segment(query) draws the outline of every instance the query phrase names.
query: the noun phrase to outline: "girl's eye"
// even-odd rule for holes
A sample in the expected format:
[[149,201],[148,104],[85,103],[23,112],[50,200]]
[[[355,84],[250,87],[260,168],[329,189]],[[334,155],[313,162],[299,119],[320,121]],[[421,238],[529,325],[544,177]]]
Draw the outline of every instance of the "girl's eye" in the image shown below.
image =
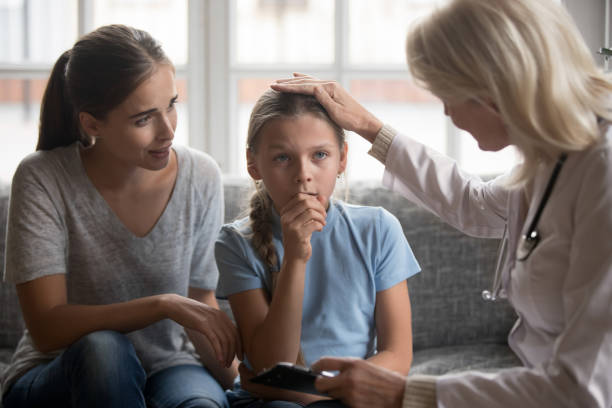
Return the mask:
[[328,155],[328,153],[323,151],[319,151],[314,154],[314,158],[318,160],[321,160],[327,157]]
[[139,119],[135,122],[135,125],[139,127],[145,126],[150,120],[151,119],[151,115],[146,115]]
[[280,154],[274,157],[274,159],[275,161],[280,162],[284,162],[288,160],[290,158],[285,154]]

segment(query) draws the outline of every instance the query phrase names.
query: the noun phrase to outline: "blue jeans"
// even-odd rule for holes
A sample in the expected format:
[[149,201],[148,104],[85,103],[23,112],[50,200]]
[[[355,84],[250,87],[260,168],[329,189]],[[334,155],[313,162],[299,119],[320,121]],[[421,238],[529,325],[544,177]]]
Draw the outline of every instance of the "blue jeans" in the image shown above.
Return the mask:
[[113,408],[117,407],[136,408],[188,408],[197,407],[228,408],[229,404],[222,388],[204,367],[193,365],[184,365],[171,367],[156,373],[148,379],[131,343],[127,337],[114,331],[98,331],[85,336],[70,346],[60,355],[52,361],[36,366],[18,379],[4,395],[2,404],[6,408],[31,407],[68,407]]
[[307,405],[303,405],[296,402],[277,400],[273,400],[265,401],[254,396],[247,391],[241,388],[241,385],[239,381],[235,381],[233,389],[227,391],[228,399],[232,408],[299,408],[303,407],[312,408],[344,408],[345,406],[338,400],[321,400]]

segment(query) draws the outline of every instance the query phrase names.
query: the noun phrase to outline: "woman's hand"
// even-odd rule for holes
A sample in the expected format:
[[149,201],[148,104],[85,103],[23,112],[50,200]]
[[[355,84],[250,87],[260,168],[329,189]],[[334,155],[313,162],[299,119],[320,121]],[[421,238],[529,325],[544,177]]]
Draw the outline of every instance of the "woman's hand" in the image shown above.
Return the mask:
[[339,399],[345,404],[351,407],[358,408],[381,407],[401,407],[402,405],[405,383],[405,377],[397,373],[378,366],[361,359],[351,358],[322,358],[311,367],[315,371],[341,371],[336,377],[319,376],[314,383],[317,390],[327,393],[333,397]]
[[199,301],[185,297],[171,294],[172,295],[163,295],[168,318],[172,319],[183,327],[194,330],[204,335],[210,344],[219,363],[226,367],[230,367],[235,355],[242,356],[242,351],[240,339],[237,329],[227,315],[222,311]]
[[297,260],[306,263],[311,256],[312,250],[310,241],[313,231],[321,231],[326,223],[326,211],[322,203],[324,199],[319,196],[315,197],[305,193],[299,193],[284,206],[280,212],[281,224],[283,236],[284,260]]
[[272,89],[282,92],[290,92],[310,95],[314,95],[335,122],[345,129],[356,132],[367,140],[373,143],[377,134],[383,126],[382,122],[360,104],[351,96],[335,81],[330,81],[320,80],[314,77],[298,73],[293,73],[294,78],[276,80],[271,86]]

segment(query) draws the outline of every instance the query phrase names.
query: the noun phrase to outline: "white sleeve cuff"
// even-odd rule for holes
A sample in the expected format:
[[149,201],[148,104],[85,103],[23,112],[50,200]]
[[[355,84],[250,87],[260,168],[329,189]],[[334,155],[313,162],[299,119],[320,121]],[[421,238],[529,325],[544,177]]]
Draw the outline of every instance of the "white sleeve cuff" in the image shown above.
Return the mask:
[[406,378],[406,382],[403,399],[402,408],[434,408],[437,406],[436,397],[436,376],[420,375],[415,375]]
[[390,126],[386,124],[384,124],[377,134],[371,148],[368,153],[385,165],[386,160],[387,152],[394,138],[397,133],[397,131]]

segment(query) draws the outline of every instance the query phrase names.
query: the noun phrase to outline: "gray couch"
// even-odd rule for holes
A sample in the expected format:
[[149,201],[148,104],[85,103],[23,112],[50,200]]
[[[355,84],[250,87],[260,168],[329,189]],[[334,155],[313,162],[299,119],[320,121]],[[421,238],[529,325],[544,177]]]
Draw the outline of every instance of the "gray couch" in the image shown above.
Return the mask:
[[[506,302],[491,303],[483,302],[480,291],[489,287],[496,254],[497,240],[479,239],[468,237],[442,222],[435,216],[415,206],[400,196],[373,182],[350,185],[349,202],[386,208],[400,220],[407,238],[422,268],[422,272],[408,280],[412,306],[414,357],[411,373],[432,374],[448,373],[471,369],[490,370],[521,364],[507,346],[506,337],[515,319],[515,314]],[[0,373],[4,370],[24,328],[14,287],[0,282]],[[244,180],[225,180],[226,220],[234,219],[244,210],[251,185]],[[0,186],[0,265],[3,265],[8,197],[8,186]],[[231,314],[226,303],[222,301],[222,307]]]

